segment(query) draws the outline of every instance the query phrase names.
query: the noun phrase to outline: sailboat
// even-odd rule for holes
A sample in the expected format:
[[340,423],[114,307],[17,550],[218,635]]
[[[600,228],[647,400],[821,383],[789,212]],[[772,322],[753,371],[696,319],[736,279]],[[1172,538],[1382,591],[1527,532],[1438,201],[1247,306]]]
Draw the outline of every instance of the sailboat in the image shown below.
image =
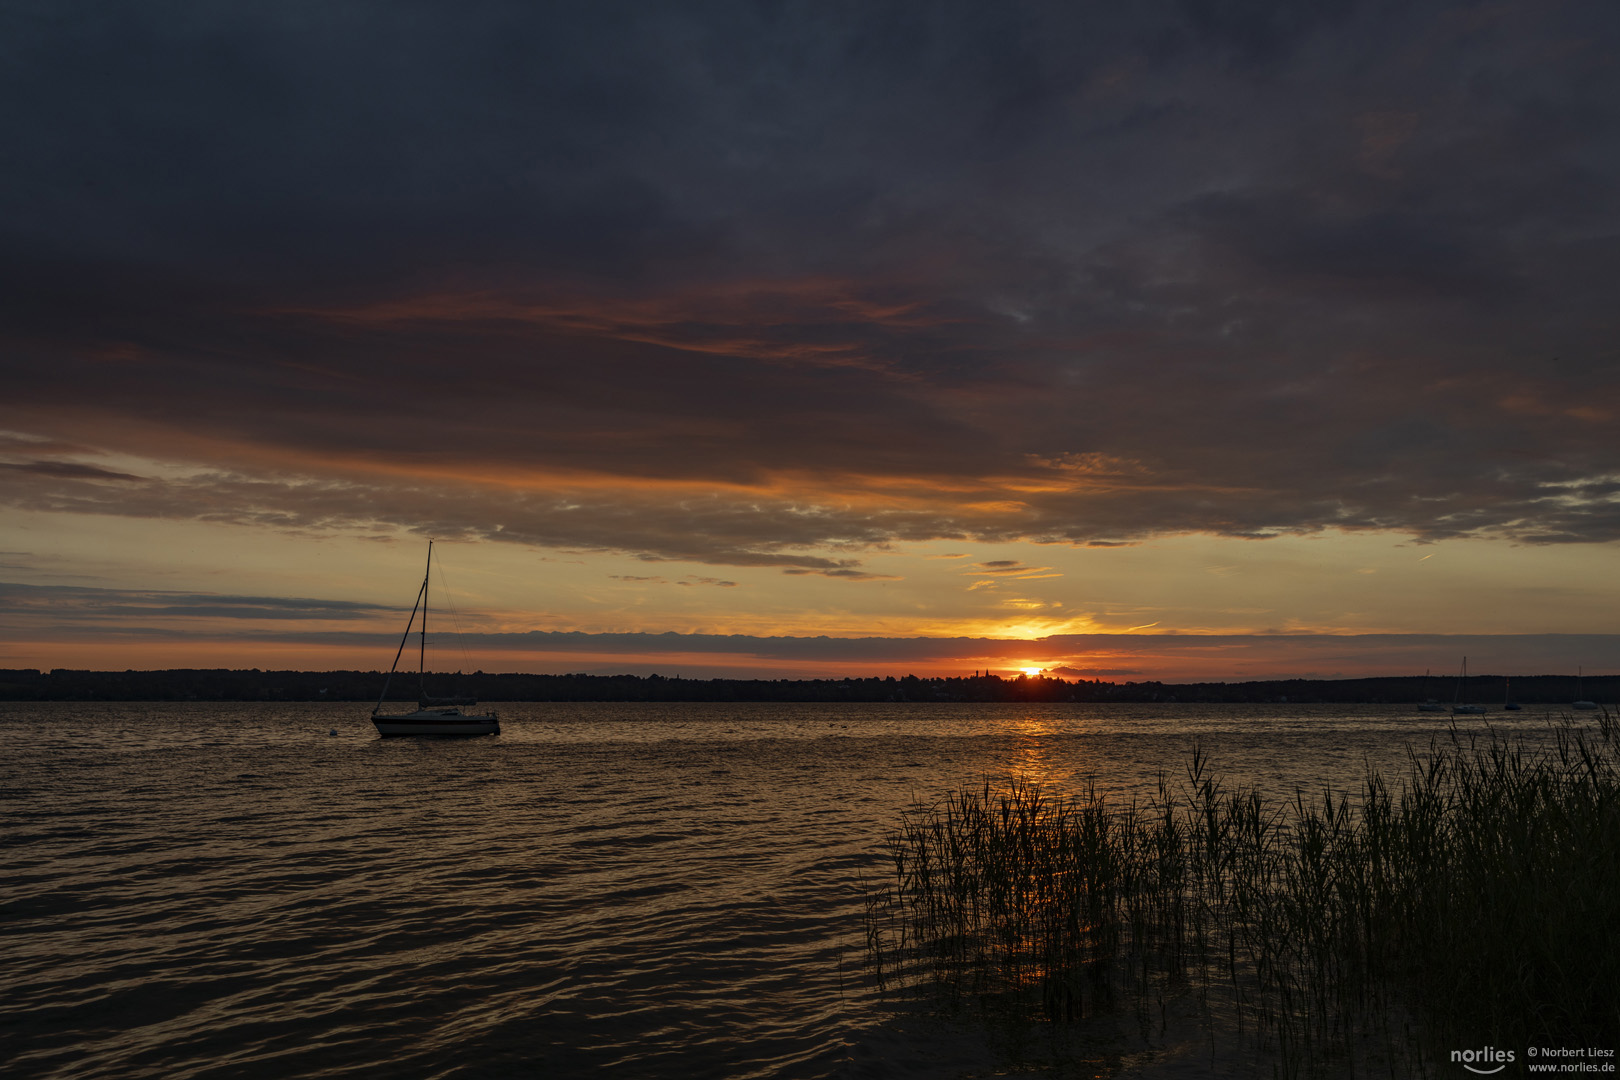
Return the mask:
[[1467,660],[1466,655],[1462,661],[1462,667],[1451,713],[1469,715],[1482,714],[1487,711],[1483,705],[1461,703],[1461,695],[1467,676]]
[[[477,705],[473,698],[429,698],[425,691],[425,654],[429,585],[432,563],[432,540],[429,541],[427,570],[393,664],[371,718],[381,736],[429,735],[436,736],[468,736],[500,733],[498,720],[493,711],[483,714],[462,713],[462,707]],[[421,613],[419,660],[419,700],[417,710],[407,713],[384,715],[382,711],[388,689],[416,620],[418,609]]]
[[1423,712],[1444,712],[1444,706],[1433,698],[1428,695],[1430,671],[1426,668],[1424,686],[1425,700],[1417,704],[1417,710]]
[[[1570,707],[1579,710],[1594,710],[1599,707],[1594,701],[1585,699],[1579,699],[1572,702]],[[1579,698],[1583,676],[1583,668],[1578,667],[1577,684],[1577,697]]]
[[1521,705],[1512,700],[1510,689],[1510,677],[1504,677],[1504,711],[1521,711]]

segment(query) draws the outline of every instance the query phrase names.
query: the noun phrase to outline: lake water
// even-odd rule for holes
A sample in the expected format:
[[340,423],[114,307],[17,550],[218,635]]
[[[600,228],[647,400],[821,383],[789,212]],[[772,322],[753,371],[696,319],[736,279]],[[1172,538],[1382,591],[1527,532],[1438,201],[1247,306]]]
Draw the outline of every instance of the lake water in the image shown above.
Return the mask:
[[[1354,786],[1367,759],[1398,773],[1407,744],[1423,747],[1449,718],[1387,707],[1255,705],[840,705],[544,703],[499,705],[503,735],[469,740],[377,739],[362,704],[0,704],[0,1073],[8,1077],[572,1077],[948,1077],[995,1072],[972,1043],[906,1028],[881,1003],[862,970],[861,882],[887,873],[882,843],[906,805],[987,777],[1025,776],[1054,789],[1146,794],[1160,769],[1178,774],[1196,740],[1227,780],[1275,790]],[[1547,717],[1529,712],[1466,718],[1471,729],[1542,730]]]

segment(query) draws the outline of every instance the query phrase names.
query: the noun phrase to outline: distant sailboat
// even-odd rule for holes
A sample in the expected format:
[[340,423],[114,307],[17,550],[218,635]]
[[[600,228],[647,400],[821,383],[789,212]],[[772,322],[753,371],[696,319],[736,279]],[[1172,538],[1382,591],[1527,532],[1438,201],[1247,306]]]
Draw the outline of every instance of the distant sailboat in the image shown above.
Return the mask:
[[[1599,707],[1594,701],[1582,699],[1571,702],[1571,708],[1579,710],[1594,710]],[[1583,676],[1583,668],[1578,667],[1577,684],[1577,699],[1580,695]]]
[[[463,714],[460,707],[477,704],[473,698],[429,698],[425,691],[425,653],[429,581],[432,563],[432,540],[428,552],[428,567],[394,662],[372,715],[373,722],[381,736],[431,735],[436,736],[469,736],[501,733],[497,718],[493,711],[483,715]],[[421,612],[419,663],[419,701],[417,710],[408,713],[383,715],[381,711],[392,679],[415,621],[418,608]]]
[[1461,701],[1463,691],[1467,676],[1467,660],[1466,655],[1462,661],[1462,665],[1451,713],[1456,714],[1476,715],[1485,713],[1487,709],[1482,705],[1466,704]]
[[1429,695],[1430,670],[1426,668],[1424,688],[1425,699],[1416,706],[1419,712],[1444,712],[1446,707]]
[[1517,711],[1521,710],[1521,705],[1511,699],[1510,688],[1510,677],[1504,677],[1504,711]]

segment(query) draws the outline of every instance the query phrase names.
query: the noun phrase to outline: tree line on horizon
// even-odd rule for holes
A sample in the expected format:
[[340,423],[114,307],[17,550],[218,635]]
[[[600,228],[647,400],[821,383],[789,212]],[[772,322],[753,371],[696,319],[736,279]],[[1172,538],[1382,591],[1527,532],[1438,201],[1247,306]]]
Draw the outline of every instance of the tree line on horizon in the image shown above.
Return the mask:
[[[1323,680],[1297,679],[1196,683],[1069,681],[1043,676],[879,677],[798,680],[696,679],[660,676],[476,672],[429,674],[435,694],[470,696],[486,701],[809,702],[1175,702],[1408,704],[1437,695],[1470,703],[1501,706],[1507,687],[1501,675],[1473,675],[1464,682],[1403,676]],[[379,671],[265,671],[257,669],[189,669],[116,671],[0,669],[0,701],[377,701],[387,674]],[[1602,702],[1620,701],[1620,676],[1513,676],[1512,699],[1526,705],[1560,705],[1581,698]],[[395,675],[387,699],[406,701],[416,698],[417,679]]]

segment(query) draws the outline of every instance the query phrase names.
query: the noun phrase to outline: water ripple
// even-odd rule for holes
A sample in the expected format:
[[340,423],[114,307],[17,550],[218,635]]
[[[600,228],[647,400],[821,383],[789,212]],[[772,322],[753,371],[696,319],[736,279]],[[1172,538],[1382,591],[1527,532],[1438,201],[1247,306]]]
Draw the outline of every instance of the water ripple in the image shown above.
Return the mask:
[[921,1077],[993,1072],[980,1047],[951,1032],[909,1030],[880,1005],[860,969],[860,880],[883,875],[882,839],[912,798],[935,799],[958,784],[1015,773],[1063,790],[1092,782],[1124,799],[1151,790],[1161,769],[1174,773],[1197,738],[1236,781],[1347,785],[1367,758],[1396,766],[1407,741],[1426,742],[1430,728],[1396,710],[1071,707],[514,705],[503,707],[503,735],[474,741],[378,740],[353,705],[4,705],[0,717],[9,752],[0,766],[1,988],[0,1065],[6,1075],[61,1078],[357,1076],[487,1077],[586,1074],[696,1077]]

